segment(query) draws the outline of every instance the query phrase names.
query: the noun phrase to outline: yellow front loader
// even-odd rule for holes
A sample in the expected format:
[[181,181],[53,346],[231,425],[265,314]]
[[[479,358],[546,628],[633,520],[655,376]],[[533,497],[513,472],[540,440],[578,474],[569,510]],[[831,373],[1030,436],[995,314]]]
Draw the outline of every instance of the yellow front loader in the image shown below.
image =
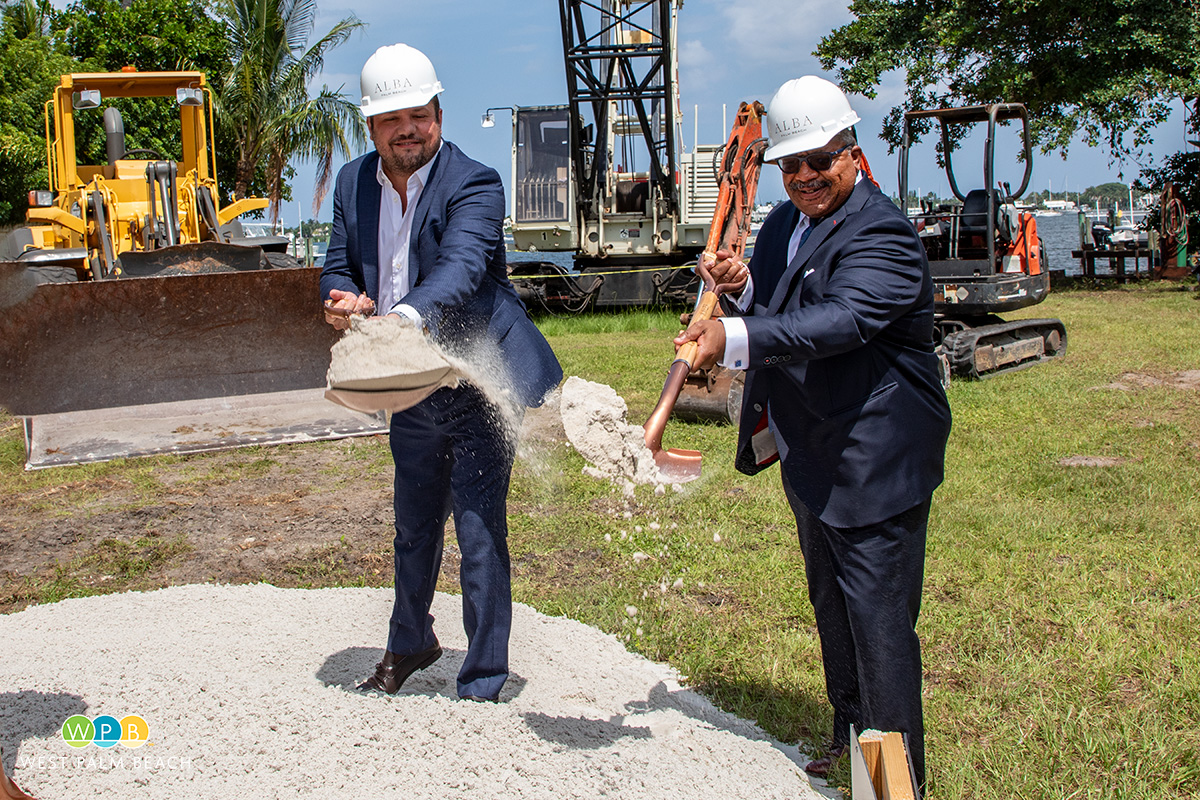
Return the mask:
[[[27,225],[12,231],[0,245],[0,407],[26,420],[27,466],[36,467],[159,452],[185,452],[259,443],[339,437],[379,431],[382,420],[347,413],[320,398],[335,332],[323,322],[319,308],[318,270],[287,256],[285,237],[245,237],[239,217],[267,206],[266,199],[245,198],[222,205],[217,184],[211,98],[202,72],[124,72],[63,75],[45,109],[49,188],[30,191]],[[126,141],[121,109],[137,102],[169,103],[178,108],[178,130],[161,140],[178,142],[178,152],[163,153]],[[77,155],[77,135],[87,114],[103,116],[105,163],[85,164]]]

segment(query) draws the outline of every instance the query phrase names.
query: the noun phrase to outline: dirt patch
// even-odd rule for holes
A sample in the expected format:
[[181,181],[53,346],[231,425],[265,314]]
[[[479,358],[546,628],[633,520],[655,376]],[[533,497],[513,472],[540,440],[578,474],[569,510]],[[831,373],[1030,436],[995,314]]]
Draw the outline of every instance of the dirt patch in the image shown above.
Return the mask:
[[1137,372],[1125,372],[1116,381],[1092,388],[1124,391],[1129,391],[1142,388],[1168,387],[1188,391],[1200,390],[1200,370],[1188,370],[1179,372],[1163,377]]
[[[386,435],[313,444],[263,448],[257,460],[248,460],[244,450],[155,464],[152,488],[103,476],[83,480],[71,467],[54,471],[61,482],[8,496],[0,508],[0,613],[18,611],[32,603],[52,601],[77,589],[151,589],[175,584],[269,582],[278,586],[391,585],[393,527],[391,458]],[[520,453],[534,459],[539,448],[566,443],[556,404],[526,413]],[[439,588],[457,591],[459,558],[450,521]],[[123,553],[149,553],[131,570]]]
[[1091,456],[1081,455],[1073,455],[1059,460],[1059,465],[1067,467],[1112,467],[1127,463],[1127,459],[1118,457]]
[[[52,503],[39,502],[45,511],[0,509],[0,530],[8,547],[0,556],[0,572],[16,572],[35,564],[69,560],[76,552],[29,546],[36,541],[45,544],[78,540],[84,548],[97,539],[138,537],[153,531],[164,536],[185,534],[211,570],[210,576],[191,575],[200,580],[223,580],[237,567],[227,561],[250,536],[261,542],[276,542],[278,552],[295,552],[343,533],[369,531],[376,525],[390,525],[390,488],[384,480],[349,480],[356,470],[338,468],[350,449],[363,444],[346,440],[323,447],[282,447],[262,451],[263,459],[249,475],[244,469],[236,480],[222,481],[219,474],[245,458],[241,453],[227,453],[200,461],[189,460],[155,466],[154,477],[162,486],[149,492],[130,483],[107,480],[64,482],[63,486],[38,491],[31,500],[43,501],[60,493],[101,492],[95,509],[77,508],[66,516]],[[197,469],[218,475],[216,481],[202,480]]]

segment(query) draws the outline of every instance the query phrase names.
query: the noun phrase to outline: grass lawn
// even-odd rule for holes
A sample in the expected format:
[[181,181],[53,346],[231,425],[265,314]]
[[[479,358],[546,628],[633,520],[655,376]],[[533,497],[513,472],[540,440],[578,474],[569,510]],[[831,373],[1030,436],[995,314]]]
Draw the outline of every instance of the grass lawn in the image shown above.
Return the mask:
[[[923,641],[930,798],[1172,798],[1200,796],[1200,381],[1177,381],[1178,373],[1200,369],[1200,299],[1175,285],[1149,284],[1103,290],[1059,291],[1026,315],[1061,317],[1069,333],[1068,356],[1054,363],[976,383],[955,382],[948,391],[954,415],[945,482],[935,495],[929,533],[924,602],[919,628]],[[831,734],[818,646],[794,525],[774,469],[751,479],[732,470],[735,430],[729,426],[670,423],[664,444],[705,452],[703,479],[661,497],[642,486],[631,503],[613,485],[581,475],[582,458],[563,444],[536,445],[517,464],[509,503],[516,598],[546,613],[566,615],[613,633],[650,658],[669,662],[721,707],[753,720],[784,741],[817,745]],[[629,402],[631,422],[642,423],[656,401],[672,352],[675,315],[639,313],[540,321],[568,374],[610,384]],[[48,478],[23,475],[19,468],[20,427],[0,418],[0,487],[7,496],[45,494]],[[155,488],[153,458],[74,471],[73,492],[102,491],[105,480]],[[133,572],[153,571],[155,558],[114,551],[108,555]],[[40,595],[36,585],[25,590],[44,599],[95,591],[59,587]],[[330,585],[353,580],[334,570],[301,585]],[[161,546],[163,560],[186,554],[187,543],[173,540]],[[381,450],[363,460],[376,470],[386,462],[385,444],[363,445]],[[203,491],[206,457],[196,456],[196,491]],[[248,471],[263,456],[261,449],[241,456]],[[833,774],[834,783],[849,786],[847,768]],[[87,517],[89,505],[78,501],[71,512]]]

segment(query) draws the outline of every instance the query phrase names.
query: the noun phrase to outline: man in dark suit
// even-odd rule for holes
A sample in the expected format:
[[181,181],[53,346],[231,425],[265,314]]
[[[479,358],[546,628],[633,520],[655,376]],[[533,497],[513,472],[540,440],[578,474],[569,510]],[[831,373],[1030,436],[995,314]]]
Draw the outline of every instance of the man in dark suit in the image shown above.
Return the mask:
[[861,172],[866,164],[852,128],[859,119],[838,87],[814,75],[785,83],[771,102],[767,117],[770,145],[763,158],[780,166],[791,203],[778,206],[762,225],[749,267],[722,251],[710,269],[717,282],[745,286],[733,315],[696,325],[675,342],[699,341],[698,367],[717,363],[746,371],[736,467],[751,475],[780,459],[784,490],[794,512],[822,648],[828,696],[834,710],[834,734],[825,755],[808,765],[809,772],[824,774],[849,743],[849,726],[906,732],[918,781],[924,783],[920,642],[915,631],[922,585],[926,528],[932,492],[941,482],[951,413],[940,381],[933,335],[933,288],[923,248],[905,215]]
[[516,442],[497,405],[538,406],[563,375],[556,357],[529,317],[507,276],[502,228],[505,198],[497,171],[472,160],[441,136],[440,84],[428,57],[405,44],[382,47],[367,61],[362,73],[362,107],[376,151],[346,164],[338,175],[334,199],[334,223],[320,285],[329,310],[327,321],[339,328],[347,326],[345,313],[393,314],[410,320],[444,348],[470,360],[495,364],[501,374],[488,377],[512,398],[489,398],[472,382],[438,390],[416,406],[391,416],[390,440],[395,466],[395,599],[384,658],[359,689],[395,693],[414,671],[427,667],[442,655],[429,612],[440,568],[445,522],[452,512],[461,556],[460,575],[468,650],[457,680],[458,695],[466,699],[496,701],[507,677],[511,606],[506,501]]

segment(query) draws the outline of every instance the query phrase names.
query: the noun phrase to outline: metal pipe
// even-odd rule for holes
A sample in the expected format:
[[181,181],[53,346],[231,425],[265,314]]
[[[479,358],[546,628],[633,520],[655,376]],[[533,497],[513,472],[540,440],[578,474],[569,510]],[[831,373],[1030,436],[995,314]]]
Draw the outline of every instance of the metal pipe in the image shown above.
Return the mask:
[[105,133],[106,156],[109,166],[115,166],[115,162],[123,157],[125,150],[125,135],[122,116],[119,109],[110,106],[103,112],[103,122]]

